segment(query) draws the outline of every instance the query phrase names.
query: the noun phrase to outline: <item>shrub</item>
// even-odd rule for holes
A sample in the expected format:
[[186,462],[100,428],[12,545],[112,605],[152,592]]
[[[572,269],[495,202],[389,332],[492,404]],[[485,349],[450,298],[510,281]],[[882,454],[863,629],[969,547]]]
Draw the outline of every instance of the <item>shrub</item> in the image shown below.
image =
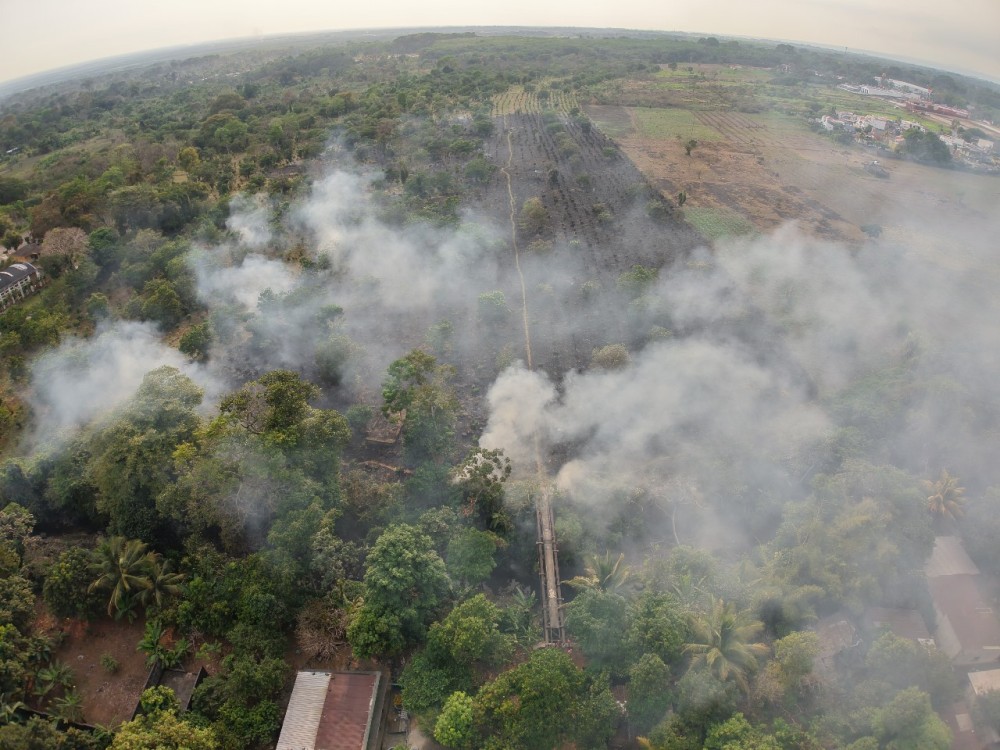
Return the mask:
[[592,353],[591,367],[611,370],[624,368],[628,363],[630,359],[628,350],[623,344],[610,344],[603,347],[595,348]]

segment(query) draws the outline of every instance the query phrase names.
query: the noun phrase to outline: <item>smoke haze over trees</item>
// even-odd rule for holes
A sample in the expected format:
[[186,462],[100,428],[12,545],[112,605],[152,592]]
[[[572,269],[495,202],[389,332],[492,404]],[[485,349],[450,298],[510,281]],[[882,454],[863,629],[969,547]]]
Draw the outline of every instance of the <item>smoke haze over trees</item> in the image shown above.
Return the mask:
[[[425,58],[365,47],[343,52],[261,60],[232,90],[167,88],[174,101],[137,87],[134,104],[164,138],[72,175],[62,154],[31,183],[32,206],[16,183],[2,216],[51,240],[72,231],[73,252],[53,253],[46,289],[0,316],[6,453],[0,468],[0,587],[2,694],[53,711],[67,686],[33,698],[26,687],[54,647],[32,632],[33,584],[45,601],[78,600],[80,616],[143,620],[149,651],[180,660],[225,652],[194,696],[191,736],[225,747],[263,747],[274,741],[289,683],[289,638],[318,665],[337,653],[394,667],[406,709],[449,748],[608,745],[616,732],[655,747],[945,747],[948,731],[936,714],[957,697],[949,659],[910,640],[865,631],[840,661],[829,656],[816,622],[860,622],[869,606],[933,610],[923,570],[938,533],[960,533],[983,571],[1000,572],[994,536],[1000,484],[995,454],[1000,398],[995,264],[986,260],[1000,226],[995,213],[952,227],[949,214],[922,216],[964,251],[917,252],[892,232],[854,244],[818,238],[797,224],[708,243],[569,98],[689,58],[725,61],[728,44],[685,42],[659,50],[638,40],[603,40],[600,67],[582,40],[492,39],[479,48],[462,37],[417,36],[394,43]],[[552,496],[572,655],[538,648],[536,499]],[[94,573],[115,549],[130,550],[133,565],[113,573],[136,588],[126,595]],[[124,734],[188,721],[150,694],[148,714]],[[734,64],[781,60],[795,50],[741,46],[729,50]],[[27,98],[12,121],[39,155],[58,147],[25,131],[35,111]],[[127,83],[94,93],[111,111],[128,106]],[[86,543],[38,554],[33,531]],[[502,111],[495,94],[539,100],[538,111]],[[949,514],[931,512],[935,492],[949,503]],[[229,75],[226,58],[197,64]],[[492,67],[480,55],[507,55]]]

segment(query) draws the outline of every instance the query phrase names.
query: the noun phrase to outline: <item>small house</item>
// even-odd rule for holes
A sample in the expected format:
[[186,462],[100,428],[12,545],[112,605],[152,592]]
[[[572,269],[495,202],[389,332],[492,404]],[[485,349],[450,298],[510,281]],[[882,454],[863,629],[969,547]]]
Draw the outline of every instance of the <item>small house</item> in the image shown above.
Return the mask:
[[926,569],[926,574],[936,616],[935,642],[952,660],[956,667],[970,669],[994,664],[1000,660],[1000,622],[990,602],[981,589],[981,578],[978,568],[968,556],[959,538],[955,536],[938,536]]
[[277,750],[376,750],[381,744],[381,722],[386,690],[381,673],[370,671],[299,671],[297,676],[277,744]]

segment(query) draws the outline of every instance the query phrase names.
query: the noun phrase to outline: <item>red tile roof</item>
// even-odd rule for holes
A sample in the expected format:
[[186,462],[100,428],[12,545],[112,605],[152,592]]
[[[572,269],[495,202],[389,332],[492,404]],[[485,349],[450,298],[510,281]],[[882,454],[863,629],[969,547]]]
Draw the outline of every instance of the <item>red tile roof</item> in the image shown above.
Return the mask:
[[375,672],[348,672],[304,671],[298,673],[277,746],[278,750],[367,750],[373,721],[379,685],[379,674]]
[[347,672],[331,674],[315,742],[315,750],[365,750],[370,715],[373,708],[379,675],[371,673]]

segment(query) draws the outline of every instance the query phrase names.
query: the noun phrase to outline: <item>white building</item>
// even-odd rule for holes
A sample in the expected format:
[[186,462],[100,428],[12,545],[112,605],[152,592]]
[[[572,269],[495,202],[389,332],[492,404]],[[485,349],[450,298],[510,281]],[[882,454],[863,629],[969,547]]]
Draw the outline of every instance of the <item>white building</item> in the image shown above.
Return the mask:
[[0,312],[37,290],[41,285],[42,272],[31,263],[16,263],[0,271]]

